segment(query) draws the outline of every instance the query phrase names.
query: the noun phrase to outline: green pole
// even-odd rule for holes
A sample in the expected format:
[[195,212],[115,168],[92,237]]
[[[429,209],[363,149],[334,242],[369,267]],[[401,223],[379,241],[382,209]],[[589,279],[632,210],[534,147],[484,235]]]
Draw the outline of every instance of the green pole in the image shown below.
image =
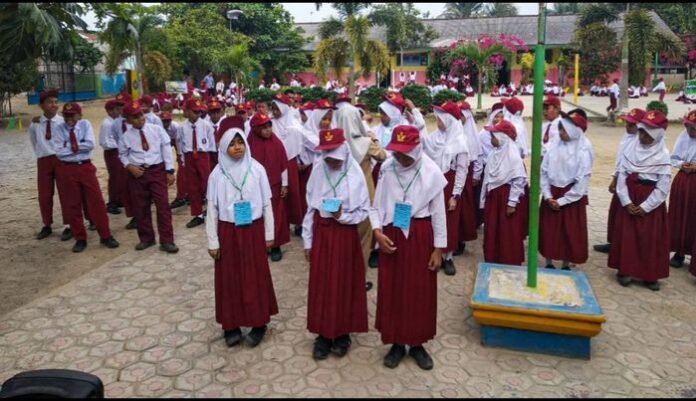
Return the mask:
[[543,112],[543,96],[545,49],[545,3],[539,3],[538,28],[538,42],[535,48],[534,81],[533,116],[532,137],[532,143],[531,182],[529,208],[528,270],[527,279],[527,287],[536,288],[537,284],[538,250],[538,233],[539,211],[540,185],[541,145],[541,131]]

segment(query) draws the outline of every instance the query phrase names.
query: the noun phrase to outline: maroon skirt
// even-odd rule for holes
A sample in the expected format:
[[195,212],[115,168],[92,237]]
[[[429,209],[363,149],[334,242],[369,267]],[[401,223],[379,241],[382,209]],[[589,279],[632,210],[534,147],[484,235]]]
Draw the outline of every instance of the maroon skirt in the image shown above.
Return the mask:
[[515,212],[511,216],[507,216],[507,206],[511,186],[507,184],[489,191],[485,199],[484,212],[484,238],[483,242],[484,254],[484,260],[489,263],[496,263],[514,265],[521,265],[525,260],[524,245],[525,232],[522,221],[526,219],[528,212],[519,202]]
[[303,218],[306,213],[308,208],[306,198],[306,190],[308,181],[312,171],[312,165],[310,165],[302,171],[299,171],[299,185],[301,206],[301,210]]
[[416,346],[433,339],[436,333],[437,319],[437,272],[431,271],[427,268],[433,249],[433,232],[430,218],[423,219],[411,219],[409,238],[405,238],[402,231],[391,224],[383,228],[383,233],[393,241],[397,250],[394,254],[380,253],[380,264],[378,272],[378,286],[376,320],[375,326],[381,334],[381,339],[384,344],[398,344]]
[[296,159],[288,160],[287,170],[288,174],[288,193],[284,201],[286,208],[288,224],[301,224],[304,216],[302,213],[302,198],[300,188],[299,173]]
[[263,219],[257,219],[251,225],[239,227],[232,223],[222,221],[218,221],[218,233],[220,244],[220,259],[215,262],[215,293],[216,321],[221,324],[224,330],[230,330],[242,327],[259,327],[267,324],[270,320],[270,316],[279,313],[267,258],[265,244]]
[[271,200],[274,219],[274,247],[278,247],[287,243],[290,242],[289,225],[285,208],[285,203],[280,196],[281,184],[280,183],[271,186],[271,190],[272,196]]
[[615,227],[618,226],[616,222],[620,215],[618,212],[621,210],[621,204],[619,198],[616,194],[613,194],[610,205],[609,210],[607,225],[607,242],[611,244],[613,241]]
[[367,301],[365,278],[365,267],[357,225],[344,225],[332,219],[320,217],[319,213],[315,211],[313,226],[313,240],[310,258],[310,270],[308,288],[307,319],[307,329],[311,332],[332,339],[351,333],[368,332]]
[[447,185],[444,189],[444,198],[446,214],[447,228],[447,246],[443,252],[451,252],[457,249],[459,242],[460,235],[459,231],[459,227],[461,219],[463,193],[454,211],[448,211],[448,203],[453,191],[456,173],[454,170],[450,170],[444,175],[447,181]]
[[459,231],[459,242],[472,241],[477,239],[476,220],[476,211],[478,208],[479,203],[475,198],[475,194],[473,184],[473,162],[470,162],[464,188],[460,200],[461,207]]
[[[669,229],[667,221],[667,209],[664,203],[643,217],[630,215],[623,207],[617,213],[616,225],[608,259],[608,266],[619,270],[620,274],[648,282],[653,282],[669,276]],[[641,183],[638,179],[638,174],[634,173],[627,177],[626,181],[630,198],[635,205],[639,205],[648,198],[655,188],[654,184]]]
[[[545,257],[554,260],[568,261],[577,264],[585,263],[588,258],[588,240],[586,207],[588,203],[588,196],[583,196],[580,200],[563,206],[557,211],[552,210],[546,201],[542,201],[540,208],[539,252]],[[564,188],[551,186],[551,193],[554,199],[562,198],[574,185],[570,184]]]
[[692,255],[692,249],[696,236],[696,174],[686,174],[680,170],[675,177],[670,190],[670,201],[668,211],[668,222],[670,229],[671,246],[670,250],[681,255]]

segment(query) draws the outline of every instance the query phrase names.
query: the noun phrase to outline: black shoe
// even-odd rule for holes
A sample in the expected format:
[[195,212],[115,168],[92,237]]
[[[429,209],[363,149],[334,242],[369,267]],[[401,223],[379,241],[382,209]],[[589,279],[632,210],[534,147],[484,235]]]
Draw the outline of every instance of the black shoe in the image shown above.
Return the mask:
[[370,291],[373,287],[373,283],[371,281],[367,281],[366,284],[366,291]]
[[603,253],[609,253],[610,247],[611,244],[607,243],[607,244],[594,245],[593,247],[595,251]]
[[654,281],[656,282],[647,282],[645,283],[646,287],[653,291],[659,291],[660,287],[660,285],[658,281]]
[[466,248],[466,243],[464,242],[460,242],[457,249],[453,252],[454,257],[455,256],[459,256],[463,254]]
[[186,201],[187,200],[178,198],[171,202],[170,207],[172,209],[178,208],[186,205]]
[[205,222],[203,218],[201,217],[196,216],[185,226],[188,228],[192,228],[200,225],[204,223]]
[[630,277],[622,275],[617,273],[617,280],[621,286],[626,287],[630,284],[632,280]]
[[160,250],[161,250],[168,253],[176,253],[180,250],[179,249],[174,243],[162,243],[164,244],[160,244]]
[[113,214],[116,215],[121,214],[121,210],[117,207],[112,205],[107,207],[107,211],[109,214]]
[[111,236],[105,239],[100,239],[100,243],[104,245],[108,248],[112,248],[111,249],[119,247],[120,244],[115,240],[113,236]]
[[126,226],[125,228],[128,230],[135,229],[137,229],[137,223],[135,219],[136,218],[132,218]]
[[547,269],[555,269],[555,266],[552,264],[548,264],[544,267]]
[[427,352],[422,346],[418,346],[409,348],[409,355],[415,359],[417,364],[421,369],[426,370],[431,370],[433,367],[433,363],[432,359]]
[[87,227],[89,231],[95,231],[96,229],[96,225],[90,220],[88,220],[88,227]]
[[569,271],[572,269],[568,266],[564,266],[563,265],[562,270]]
[[302,226],[300,225],[295,225],[294,231],[294,235],[299,237],[300,236],[302,235]]
[[370,253],[368,261],[368,266],[371,268],[377,268],[379,263],[379,251],[377,250],[372,250]]
[[232,330],[225,330],[224,333],[224,338],[225,342],[228,347],[232,347],[240,343],[242,339],[242,333],[241,331],[239,328]]
[[44,226],[41,230],[36,236],[36,239],[39,240],[43,239],[49,236],[52,232],[52,230],[50,226]]
[[156,242],[152,241],[150,242],[142,242],[138,243],[135,247],[135,250],[138,251],[144,250],[156,244]]
[[272,248],[271,251],[270,256],[271,254],[271,260],[274,262],[280,261],[282,258],[282,252],[279,246],[278,247]]
[[675,253],[673,257],[670,260],[670,266],[677,268],[679,268],[683,266],[683,261],[684,263],[685,256]]
[[339,357],[342,357],[346,355],[350,346],[352,342],[349,335],[345,335],[337,338],[333,341],[331,348],[331,352]]
[[402,359],[406,354],[406,350],[404,345],[393,344],[391,348],[384,358],[384,366],[389,367],[387,368],[393,369],[397,367]]
[[87,244],[86,240],[77,240],[74,245],[72,249],[72,252],[77,253],[81,252],[86,248]]
[[72,232],[70,227],[68,227],[64,229],[61,235],[61,241],[67,241],[73,238]]
[[446,275],[450,276],[454,276],[456,274],[456,270],[454,265],[453,260],[444,260],[442,263],[443,269]]
[[313,358],[316,360],[322,360],[327,358],[332,346],[332,341],[322,336],[319,336],[315,339],[313,353]]
[[246,343],[251,347],[256,347],[261,341],[265,335],[268,326],[264,325],[265,326],[257,327],[253,328],[246,337]]

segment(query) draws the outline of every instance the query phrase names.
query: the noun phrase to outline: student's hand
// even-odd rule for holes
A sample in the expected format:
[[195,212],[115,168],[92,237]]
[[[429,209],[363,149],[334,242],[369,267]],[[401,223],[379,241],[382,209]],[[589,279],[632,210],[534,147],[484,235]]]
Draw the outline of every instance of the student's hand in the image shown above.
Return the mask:
[[310,262],[311,260],[311,249],[305,249],[304,252],[305,258],[307,262]]
[[268,250],[269,250],[273,247],[274,241],[266,241],[265,243],[267,251]]
[[616,193],[617,177],[613,177],[608,189],[611,194],[615,194]]
[[405,99],[404,102],[405,106],[410,110],[413,111],[414,107],[415,109],[415,104],[409,99]]
[[340,209],[335,212],[331,213],[334,218],[334,219],[339,220],[342,214],[342,210],[343,209],[339,208]]
[[555,211],[560,211],[560,206],[556,200],[554,199],[548,199],[547,202],[550,208]]
[[442,260],[442,252],[440,248],[435,248],[432,253],[428,264],[428,269],[435,272],[439,270],[441,266]]
[[456,209],[457,203],[457,199],[456,199],[453,197],[451,197],[448,202],[448,211],[453,211]]
[[515,213],[516,209],[516,207],[514,207],[508,206],[506,210],[506,215],[509,216],[510,216]]
[[280,196],[281,198],[285,198],[287,196],[288,192],[288,188],[287,186],[283,186],[281,187]]
[[641,217],[645,215],[646,215],[646,211],[639,206],[636,206],[635,209],[635,215]]
[[381,250],[388,254],[394,253],[398,249],[394,245],[393,241],[390,238],[383,234],[381,230],[375,230],[374,233],[375,239],[379,244]]
[[137,178],[141,177],[144,173],[145,169],[142,167],[129,164],[126,169],[136,178]]
[[175,182],[175,175],[173,174],[167,174],[167,182],[168,186],[172,186]]
[[212,259],[213,258],[215,260],[219,260],[220,256],[220,254],[219,249],[209,249],[208,252]]
[[632,203],[629,204],[625,206],[625,208],[630,215],[636,215],[637,211],[636,210],[637,206]]

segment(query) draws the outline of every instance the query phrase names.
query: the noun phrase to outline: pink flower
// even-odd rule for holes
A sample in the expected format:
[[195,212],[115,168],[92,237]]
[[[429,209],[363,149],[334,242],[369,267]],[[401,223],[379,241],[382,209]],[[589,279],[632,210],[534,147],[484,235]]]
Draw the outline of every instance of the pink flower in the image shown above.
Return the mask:
[[688,54],[688,58],[690,61],[694,61],[692,60],[696,59],[696,50],[692,49],[686,54]]

